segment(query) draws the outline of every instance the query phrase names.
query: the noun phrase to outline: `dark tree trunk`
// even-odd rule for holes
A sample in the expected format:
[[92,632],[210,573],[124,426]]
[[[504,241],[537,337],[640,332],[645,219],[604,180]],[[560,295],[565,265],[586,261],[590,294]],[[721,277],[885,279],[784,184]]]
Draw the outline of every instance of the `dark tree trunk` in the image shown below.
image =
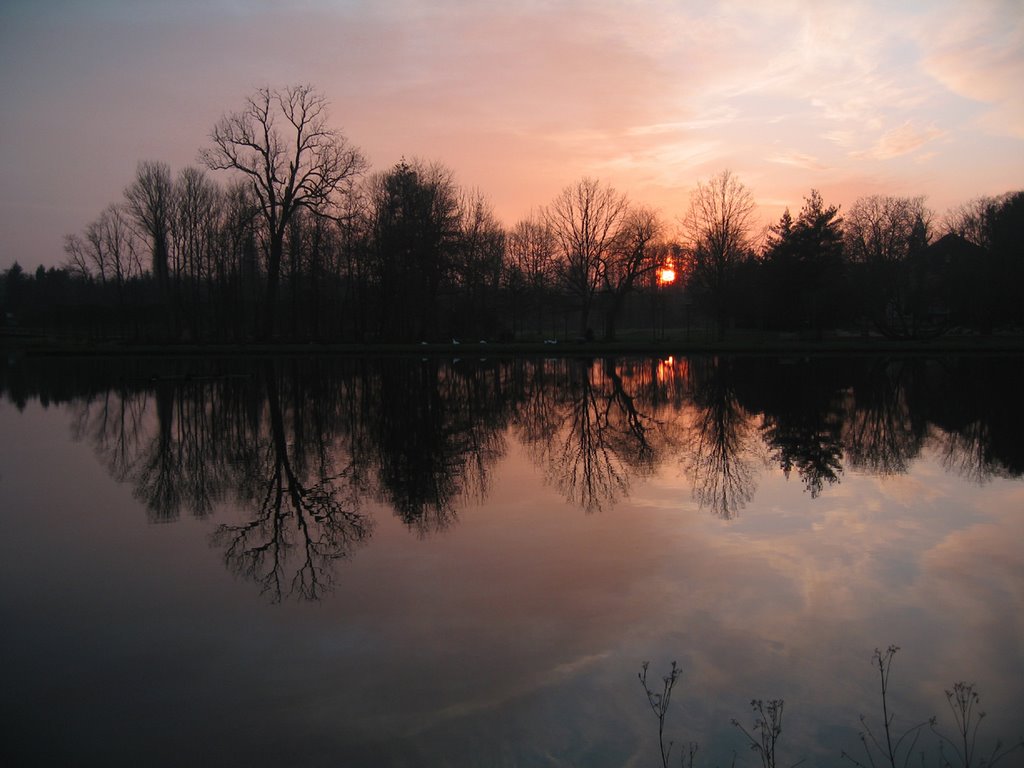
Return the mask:
[[275,332],[276,310],[280,272],[280,268],[283,252],[283,236],[276,233],[271,235],[267,273],[266,302],[264,309],[263,326],[260,332],[264,340],[270,339]]

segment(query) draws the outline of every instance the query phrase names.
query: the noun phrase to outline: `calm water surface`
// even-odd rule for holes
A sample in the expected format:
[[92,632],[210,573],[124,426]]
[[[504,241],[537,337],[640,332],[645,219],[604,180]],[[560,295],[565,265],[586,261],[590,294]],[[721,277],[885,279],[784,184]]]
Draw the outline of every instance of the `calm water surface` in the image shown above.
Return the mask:
[[[750,699],[785,699],[780,762],[839,766],[842,749],[858,755],[859,714],[880,725],[875,647],[901,646],[892,667],[890,706],[903,728],[936,714],[945,733],[954,730],[943,692],[959,679],[975,683],[987,716],[979,734],[984,746],[1024,734],[1024,412],[1022,359],[693,359],[291,360],[10,361],[0,369],[0,649],[5,660],[0,753],[5,765],[659,765],[658,726],[636,674],[647,660],[655,682],[677,661],[681,669],[665,725],[670,739],[700,742],[697,765],[761,764],[731,720],[753,727]],[[935,759],[936,737],[926,730],[917,746]]]

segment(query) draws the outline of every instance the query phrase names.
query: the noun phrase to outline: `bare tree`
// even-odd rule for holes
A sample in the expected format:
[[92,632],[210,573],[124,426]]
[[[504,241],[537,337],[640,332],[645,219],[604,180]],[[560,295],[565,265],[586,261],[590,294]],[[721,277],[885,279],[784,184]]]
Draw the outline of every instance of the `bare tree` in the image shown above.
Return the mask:
[[68,255],[67,266],[73,272],[98,279],[101,285],[113,285],[120,295],[128,281],[141,273],[141,267],[132,230],[121,208],[112,203],[93,221],[86,228],[83,236],[70,235],[65,238],[65,251]]
[[365,169],[366,162],[359,150],[351,146],[342,134],[328,126],[327,99],[309,85],[296,85],[280,90],[263,87],[248,97],[243,110],[223,116],[211,133],[212,146],[201,153],[202,160],[211,169],[235,170],[246,176],[258,202],[259,214],[266,229],[268,250],[265,320],[263,332],[267,337],[273,333],[284,240],[289,222],[297,210],[304,208],[321,215],[328,214],[345,182]]
[[[334,562],[346,559],[372,536],[373,520],[360,511],[350,480],[351,465],[338,471],[333,455],[320,467],[304,467],[303,451],[312,447],[288,431],[297,429],[302,420],[300,401],[293,401],[291,409],[278,386],[277,373],[269,361],[264,367],[266,390],[267,426],[253,437],[252,459],[243,466],[243,501],[254,503],[249,519],[239,524],[222,523],[214,532],[211,541],[224,548],[224,562],[229,569],[259,584],[261,592],[277,603],[290,594],[312,602],[318,600],[334,586]],[[316,443],[323,435],[312,435],[310,442]],[[285,580],[291,572],[290,586]]]
[[67,256],[63,265],[68,272],[85,280],[91,280],[93,276],[90,256],[88,252],[89,245],[84,238],[77,234],[69,234],[64,237],[64,250]]
[[125,290],[128,282],[141,274],[141,265],[134,233],[121,207],[112,203],[101,215],[99,221],[107,255],[110,272],[119,294],[119,300],[123,303]]
[[209,286],[216,271],[216,264],[225,256],[220,247],[220,231],[224,198],[222,190],[203,170],[194,166],[183,168],[176,178],[173,214],[171,221],[171,269],[174,285],[175,305],[188,304],[183,319],[190,327],[195,336],[202,331],[202,317],[210,292]]
[[154,278],[161,293],[167,290],[169,274],[168,268],[170,231],[174,205],[174,190],[169,166],[163,162],[145,161],[138,165],[135,179],[124,191],[127,212],[142,235],[149,239],[151,255],[151,266]]
[[492,205],[478,189],[463,192],[460,201],[460,232],[453,277],[461,298],[461,310],[458,331],[462,333],[476,332],[482,336],[494,335],[499,326],[497,299],[501,276],[504,250],[505,232],[494,213]]
[[219,294],[214,311],[219,318],[217,324],[222,333],[231,333],[237,338],[241,338],[255,326],[251,319],[256,298],[257,258],[253,220],[256,214],[254,199],[249,183],[238,177],[224,189],[221,195],[219,237],[219,258],[216,265]]
[[341,285],[341,302],[343,311],[334,311],[333,315],[339,335],[355,339],[365,339],[371,321],[373,288],[372,280],[375,264],[370,257],[372,253],[373,211],[371,204],[371,183],[358,183],[353,180],[346,183],[346,189],[341,199],[342,205],[337,222],[339,238],[339,246],[334,271]]
[[66,237],[64,249],[68,256],[66,264],[69,270],[85,277],[93,277],[98,280],[102,289],[113,288],[120,318],[123,323],[129,282],[141,274],[141,266],[136,245],[135,234],[121,206],[111,204],[92,222],[87,226],[83,235],[70,235]]
[[605,317],[605,338],[612,341],[615,337],[617,321],[627,296],[633,289],[637,281],[654,270],[657,265],[653,245],[662,228],[658,215],[651,209],[642,206],[631,208],[623,218],[615,247],[611,249],[603,261],[601,270],[603,289],[610,298]]
[[543,325],[544,295],[552,287],[555,271],[555,241],[551,230],[544,221],[532,216],[520,221],[508,232],[506,239],[505,262],[503,272],[504,287],[512,298],[511,306],[513,333],[518,330],[520,305],[524,296],[528,307],[532,307],[535,314],[535,330],[540,331]]
[[941,227],[944,234],[955,234],[976,245],[985,247],[989,245],[989,235],[987,223],[989,211],[996,200],[990,197],[978,197],[949,210],[943,219]]
[[607,185],[602,186],[597,179],[585,178],[573,185],[565,188],[548,207],[545,217],[558,245],[558,273],[563,286],[578,298],[581,315],[581,333],[587,335],[590,314],[596,295],[601,288],[604,267],[618,243],[620,228],[628,210],[627,198]]
[[518,222],[508,233],[506,244],[507,271],[515,274],[515,279],[522,282],[524,286],[535,289],[548,286],[554,277],[554,256],[555,246],[553,234],[544,221],[531,216]]
[[755,204],[751,192],[728,170],[724,170],[706,183],[699,183],[691,194],[688,212],[682,222],[683,233],[692,258],[691,280],[708,301],[718,323],[719,333],[723,333],[735,271],[743,259],[752,251]]
[[482,284],[489,288],[496,288],[500,275],[505,236],[504,230],[494,213],[492,203],[478,190],[463,192],[459,201],[460,218],[459,252],[455,269],[455,278],[463,287],[472,289]]
[[986,248],[993,247],[993,229],[1001,213],[1010,209],[1022,192],[1006,192],[1000,195],[978,197],[949,210],[943,218],[940,229],[943,234],[956,234],[973,244]]
[[923,197],[902,197],[874,195],[857,199],[846,216],[845,241],[848,256],[852,261],[871,264],[896,263],[906,260],[916,247],[926,243],[931,223],[931,213],[925,206]]
[[928,311],[930,300],[928,265],[917,257],[929,243],[932,214],[925,206],[923,197],[902,197],[874,195],[857,199],[845,218],[844,243],[847,257],[855,266],[864,312],[882,333],[909,336],[915,336]]

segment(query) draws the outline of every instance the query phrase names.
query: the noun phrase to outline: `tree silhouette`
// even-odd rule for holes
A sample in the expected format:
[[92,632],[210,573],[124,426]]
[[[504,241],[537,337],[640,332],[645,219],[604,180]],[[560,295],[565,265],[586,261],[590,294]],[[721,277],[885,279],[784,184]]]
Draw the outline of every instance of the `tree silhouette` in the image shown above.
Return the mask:
[[680,460],[699,505],[727,519],[736,516],[755,495],[758,460],[768,458],[788,474],[796,472],[813,499],[839,480],[844,464],[883,476],[905,472],[925,447],[932,447],[949,468],[975,481],[1024,475],[1024,455],[1020,448],[1022,367],[1015,358],[929,361],[923,358],[790,361],[740,358],[640,359],[520,358],[451,363],[435,358],[339,359],[295,357],[256,365],[239,359],[78,361],[31,359],[0,368],[0,391],[12,402],[73,402],[73,437],[89,441],[112,478],[130,485],[152,522],[170,522],[188,514],[216,522],[213,540],[231,571],[255,582],[271,599],[316,598],[332,587],[335,566],[370,538],[374,523],[362,509],[368,499],[384,500],[411,531],[424,536],[454,526],[462,503],[484,503],[511,426],[552,486],[571,503],[591,513],[625,498],[635,483],[671,460]]
[[592,178],[585,178],[563,189],[546,210],[545,219],[558,245],[558,274],[561,285],[578,301],[580,312],[580,332],[582,336],[588,336],[591,311],[596,297],[601,288],[606,264],[613,260],[615,249],[619,246],[620,230],[628,211],[628,204],[624,195]]
[[387,173],[375,177],[371,182],[373,242],[381,330],[386,339],[436,340],[438,336],[438,298],[443,283],[452,276],[460,233],[459,200],[452,172],[439,164],[408,163],[403,160]]
[[297,85],[278,90],[263,87],[247,98],[243,110],[225,115],[215,126],[211,134],[213,146],[200,153],[208,168],[238,171],[247,180],[258,204],[258,210],[267,238],[266,285],[263,336],[270,336],[275,330],[275,314],[286,230],[297,210],[305,209],[324,215],[328,214],[347,181],[364,170],[366,164],[362,155],[337,131],[328,127],[327,102],[323,95],[307,85]]
[[590,367],[578,366],[573,373],[570,387],[561,394],[563,429],[551,433],[553,439],[546,444],[546,461],[550,478],[570,502],[578,504],[587,512],[600,511],[605,504],[613,504],[629,491],[629,473],[622,456],[614,450],[608,439],[609,428],[607,404]]
[[[556,267],[555,250],[556,246],[553,232],[542,219],[531,216],[518,222],[507,234],[503,275],[503,287],[508,295],[510,314],[509,321],[514,336],[522,326],[538,334],[544,330],[545,311],[548,307],[548,296],[555,284]],[[530,322],[532,315],[532,329]]]
[[124,191],[128,212],[138,228],[149,240],[151,269],[160,295],[166,300],[169,280],[169,264],[170,234],[175,195],[169,166],[165,163],[154,161],[139,162],[135,178]]
[[787,209],[777,225],[772,227],[765,259],[766,276],[772,296],[771,313],[785,327],[810,329],[820,336],[824,328],[840,319],[841,298],[844,294],[843,287],[842,219],[838,216],[839,206],[826,206],[819,192],[812,189],[795,222]]
[[689,208],[682,222],[683,231],[691,262],[689,280],[696,293],[708,307],[717,324],[720,338],[724,332],[730,307],[735,274],[739,264],[751,254],[753,220],[755,204],[751,193],[728,169],[705,182],[698,182],[697,188],[691,193]]
[[929,262],[921,256],[930,239],[931,213],[925,206],[923,197],[912,198],[874,195],[857,199],[845,218],[845,246],[847,255],[852,263],[861,298],[863,311],[879,331],[888,336],[915,337],[933,330],[930,320],[935,292],[934,281],[930,279]]
[[1024,257],[1021,250],[1021,244],[1024,240],[1024,191],[1019,191],[1008,195],[988,208],[988,227],[992,264],[989,272],[992,281],[991,299],[996,304],[996,321],[1020,327],[1024,322],[1024,310],[1021,305],[1018,287],[1024,282]]
[[495,338],[500,325],[498,296],[501,285],[502,269],[505,247],[505,233],[488,201],[478,190],[462,194],[459,203],[459,215],[460,227],[453,268],[452,333],[460,335],[470,334],[477,338]]
[[605,340],[615,340],[618,319],[627,296],[645,276],[652,273],[658,264],[654,257],[655,253],[654,242],[661,232],[661,224],[654,210],[642,207],[633,207],[628,210],[621,223],[616,243],[601,265],[602,288],[608,299],[605,315]]
[[128,288],[129,283],[140,276],[142,270],[137,250],[135,234],[123,209],[119,205],[111,204],[85,229],[84,236],[70,235],[66,237],[64,249],[67,256],[67,265],[76,274],[87,279],[95,277],[103,293],[112,293],[117,313],[117,324],[122,335],[126,331]]

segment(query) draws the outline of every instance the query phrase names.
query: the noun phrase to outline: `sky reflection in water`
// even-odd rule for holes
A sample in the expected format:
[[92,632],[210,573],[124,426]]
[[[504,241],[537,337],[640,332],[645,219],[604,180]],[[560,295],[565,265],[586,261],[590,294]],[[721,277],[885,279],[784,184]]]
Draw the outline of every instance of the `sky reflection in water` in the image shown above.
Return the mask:
[[1024,704],[1024,570],[1019,406],[1007,395],[1022,384],[1020,361],[789,361],[699,358],[665,361],[235,361],[9,366],[2,375],[0,470],[3,653],[16,660],[3,707],[14,756],[127,763],[342,764],[657,764],[657,727],[635,675],[644,659],[658,676],[676,659],[683,669],[666,730],[678,741],[698,740],[705,765],[752,759],[730,719],[748,720],[750,698],[786,698],[786,758],[839,765],[839,751],[857,749],[858,714],[879,717],[870,652],[893,642],[902,646],[893,670],[893,707],[903,723],[947,713],[941,691],[960,678],[977,683],[988,715],[981,735],[1017,737]]

